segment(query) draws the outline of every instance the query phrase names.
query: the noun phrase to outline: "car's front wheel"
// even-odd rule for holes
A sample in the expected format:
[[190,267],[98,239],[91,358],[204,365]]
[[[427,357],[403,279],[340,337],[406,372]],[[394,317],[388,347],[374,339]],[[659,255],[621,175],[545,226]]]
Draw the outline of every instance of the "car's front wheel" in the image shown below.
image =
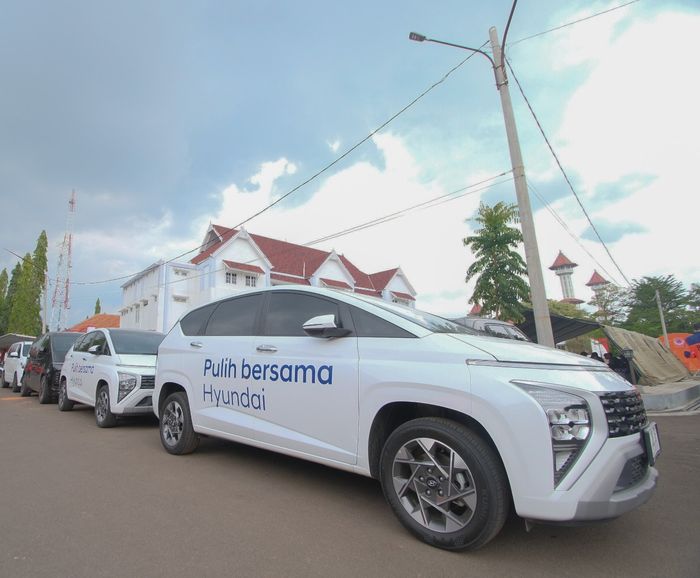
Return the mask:
[[194,430],[192,423],[188,400],[186,393],[179,391],[171,394],[165,400],[160,416],[160,434],[162,445],[169,453],[178,455],[192,453],[198,446],[200,437]]
[[484,545],[498,534],[506,519],[510,503],[507,477],[499,457],[489,445],[471,430],[456,421],[439,418],[419,418],[401,425],[390,435],[383,448],[380,466],[380,479],[385,497],[402,524],[417,537],[431,545],[448,550],[472,550]]
[[61,411],[68,411],[73,410],[74,402],[68,398],[67,393],[67,384],[66,379],[62,379],[59,387],[58,404],[58,409]]
[[110,428],[116,426],[116,416],[111,411],[109,391],[107,384],[103,384],[97,389],[94,411],[97,426],[101,428]]

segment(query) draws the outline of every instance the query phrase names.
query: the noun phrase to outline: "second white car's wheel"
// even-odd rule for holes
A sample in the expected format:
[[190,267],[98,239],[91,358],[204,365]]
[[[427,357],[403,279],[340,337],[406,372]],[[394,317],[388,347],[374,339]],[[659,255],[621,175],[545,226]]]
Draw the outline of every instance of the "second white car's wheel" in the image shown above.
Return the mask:
[[97,427],[106,428],[114,427],[116,424],[116,416],[111,412],[109,390],[107,385],[103,383],[97,390],[94,409]]
[[74,402],[68,398],[67,393],[67,384],[66,379],[62,379],[59,387],[58,404],[58,409],[61,411],[68,411],[73,410]]
[[46,375],[41,377],[38,396],[40,404],[46,404],[51,403],[52,399],[51,392],[51,388]]
[[475,549],[485,544],[498,534],[506,519],[510,503],[508,483],[502,463],[492,448],[474,432],[461,424],[451,420],[439,418],[419,418],[403,424],[390,435],[381,454],[380,479],[385,497],[404,526],[421,540],[436,547],[451,550]]
[[160,435],[163,446],[170,454],[185,454],[193,452],[199,444],[199,435],[195,432],[192,424],[190,411],[187,396],[184,392],[179,391],[171,394],[165,400],[160,416]]

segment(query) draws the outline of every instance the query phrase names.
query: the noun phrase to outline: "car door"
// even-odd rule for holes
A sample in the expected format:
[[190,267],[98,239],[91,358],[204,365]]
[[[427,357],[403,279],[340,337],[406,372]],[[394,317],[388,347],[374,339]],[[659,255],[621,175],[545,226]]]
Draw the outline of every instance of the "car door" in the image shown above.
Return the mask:
[[49,346],[49,334],[42,337],[31,346],[25,368],[24,377],[29,388],[38,392],[41,377],[44,371],[45,362]]
[[[250,357],[252,350],[252,337],[257,327],[262,294],[256,293],[239,296],[217,303],[198,335],[185,337],[176,363],[187,376],[192,388],[189,401],[195,429],[203,433],[210,431],[231,439],[253,439],[256,427],[255,410],[251,408],[249,396],[251,387],[241,375],[241,367]],[[161,347],[159,353],[169,354],[167,347]],[[180,325],[187,323],[185,317]],[[172,360],[167,365],[174,365]]]
[[68,397],[73,400],[85,403],[94,404],[94,394],[92,400],[88,394],[91,381],[90,375],[94,373],[94,365],[88,362],[90,355],[87,351],[95,337],[96,332],[91,332],[78,339],[74,345],[72,351],[67,354],[64,364],[63,372],[66,377]]
[[249,367],[242,367],[242,374],[250,391],[260,391],[264,397],[264,408],[256,413],[258,439],[279,449],[286,449],[348,464],[356,464],[357,452],[358,400],[358,359],[357,338],[353,335],[335,338],[311,337],[304,332],[303,326],[306,321],[321,315],[333,315],[338,326],[351,327],[352,323],[345,305],[327,297],[292,291],[271,291],[264,311],[261,336],[255,338],[253,355],[246,361]]

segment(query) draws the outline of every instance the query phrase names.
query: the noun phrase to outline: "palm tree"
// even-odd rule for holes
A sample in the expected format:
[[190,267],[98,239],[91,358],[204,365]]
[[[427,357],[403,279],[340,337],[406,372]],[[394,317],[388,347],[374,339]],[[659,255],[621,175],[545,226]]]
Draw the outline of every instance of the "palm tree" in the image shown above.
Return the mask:
[[520,302],[530,300],[530,289],[523,277],[527,275],[526,264],[520,254],[515,250],[522,241],[522,234],[520,230],[508,225],[517,221],[518,214],[516,205],[500,202],[491,207],[481,203],[477,215],[474,220],[480,226],[474,234],[463,239],[463,243],[472,250],[475,260],[467,270],[466,283],[476,276],[476,283],[472,298],[473,302],[481,305],[483,313],[491,313],[497,318],[516,322],[523,321]]

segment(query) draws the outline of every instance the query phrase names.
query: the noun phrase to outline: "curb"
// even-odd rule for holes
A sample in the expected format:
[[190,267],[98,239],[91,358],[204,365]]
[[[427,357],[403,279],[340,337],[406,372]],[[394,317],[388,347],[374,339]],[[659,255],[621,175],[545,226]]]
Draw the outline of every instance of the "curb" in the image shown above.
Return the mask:
[[669,393],[643,393],[642,397],[645,407],[649,411],[660,411],[676,409],[681,409],[700,397],[700,384],[696,384],[675,392]]

